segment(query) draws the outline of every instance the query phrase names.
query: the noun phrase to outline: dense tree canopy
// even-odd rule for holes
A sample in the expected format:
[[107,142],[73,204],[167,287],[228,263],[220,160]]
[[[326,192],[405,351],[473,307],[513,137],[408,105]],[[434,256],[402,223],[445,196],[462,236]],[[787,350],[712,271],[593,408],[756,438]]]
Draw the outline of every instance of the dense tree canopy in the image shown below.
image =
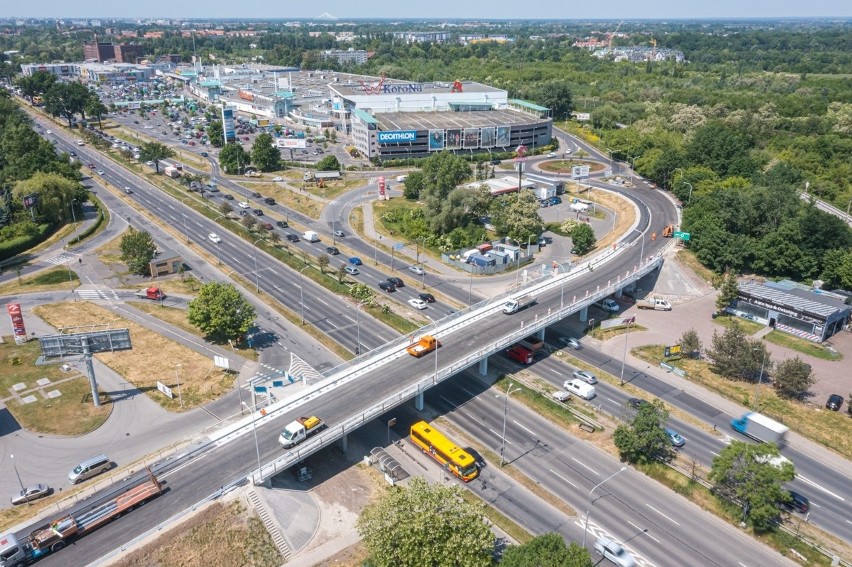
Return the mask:
[[256,314],[254,307],[232,284],[216,282],[209,282],[203,286],[196,297],[188,304],[188,321],[210,337],[221,340],[241,338],[253,324]]
[[533,566],[548,567],[592,567],[593,563],[587,549],[573,542],[567,546],[562,536],[556,533],[549,533],[534,538],[528,542],[521,545],[509,546],[505,551],[500,562],[500,567],[529,567]]
[[671,460],[674,454],[671,443],[665,431],[666,422],[668,418],[668,413],[661,401],[655,399],[654,403],[641,404],[629,424],[621,424],[615,430],[613,440],[620,453],[622,460],[632,463],[647,463]]
[[149,263],[154,258],[157,246],[149,232],[143,231],[138,231],[131,228],[129,232],[125,233],[122,237],[120,242],[121,260],[127,265],[128,269],[131,273],[142,275],[150,275]]
[[219,153],[219,164],[226,174],[235,174],[240,173],[249,165],[251,160],[249,154],[243,149],[242,145],[235,143],[227,143]]
[[251,150],[251,162],[262,171],[267,172],[279,170],[281,166],[280,162],[281,158],[279,149],[274,144],[272,136],[267,133],[262,133],[256,137]]
[[166,145],[152,141],[141,146],[140,152],[140,159],[143,161],[154,161],[156,173],[159,173],[159,165],[161,161],[171,158],[175,155],[174,151]]

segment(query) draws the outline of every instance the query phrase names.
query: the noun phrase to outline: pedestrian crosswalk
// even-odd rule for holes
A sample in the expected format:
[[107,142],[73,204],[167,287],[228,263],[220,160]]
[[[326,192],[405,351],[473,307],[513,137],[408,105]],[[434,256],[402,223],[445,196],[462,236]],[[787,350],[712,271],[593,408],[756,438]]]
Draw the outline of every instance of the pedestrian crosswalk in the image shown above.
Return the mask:
[[120,300],[116,292],[111,289],[78,289],[74,291],[80,299],[87,300],[107,300],[105,301],[113,300],[118,301]]
[[62,252],[61,254],[48,258],[41,260],[47,264],[56,265],[63,265],[78,259],[78,255],[66,252]]

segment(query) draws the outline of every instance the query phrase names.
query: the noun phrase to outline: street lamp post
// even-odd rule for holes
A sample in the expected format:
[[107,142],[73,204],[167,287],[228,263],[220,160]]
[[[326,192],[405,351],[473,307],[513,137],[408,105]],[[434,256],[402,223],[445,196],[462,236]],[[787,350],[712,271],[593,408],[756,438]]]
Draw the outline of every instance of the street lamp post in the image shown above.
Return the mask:
[[305,324],[304,311],[304,306],[303,283],[303,277],[302,275],[303,271],[309,267],[309,265],[305,265],[299,272],[300,280],[300,294],[301,316],[301,324],[303,325]]
[[[766,360],[766,356],[767,352],[765,347],[763,347],[763,357],[760,370],[758,383],[756,387],[755,402],[755,411],[759,411],[759,401],[760,387],[762,383],[762,379]],[[757,347],[752,349],[755,352],[761,349]]]
[[185,236],[187,243],[191,242],[190,241],[188,234],[188,232],[186,220],[186,214],[182,213]]
[[507,386],[505,397],[504,414],[502,437],[500,455],[500,465],[501,467],[505,464],[504,457],[506,430],[509,396],[513,393],[521,390],[521,387],[513,389],[514,384],[510,382]]
[[590,490],[588,497],[588,506],[587,511],[585,515],[583,539],[582,546],[585,547],[586,543],[586,537],[588,529],[588,521],[591,509],[592,503],[591,497],[593,492],[602,485],[617,475],[626,470],[626,467],[622,467],[618,471],[614,473],[596,485]]
[[264,239],[262,238],[256,240],[253,244],[254,260],[255,273],[256,285],[256,293],[259,293],[259,278],[257,262],[257,249],[256,244]]
[[624,384],[624,373],[628,340],[630,327],[635,317],[631,317],[631,318],[627,320],[627,331],[625,334],[625,339],[621,370],[620,379],[620,384],[623,388]]
[[[237,371],[238,389],[238,393],[240,404],[240,412],[242,416],[243,406],[242,391],[240,373],[241,372]],[[236,358],[237,354],[235,348],[231,339],[228,339],[228,342],[232,349],[232,351]]]
[[[564,308],[564,290],[565,278],[563,277],[561,285],[560,304],[560,309]],[[564,276],[566,272],[564,265],[561,263],[553,261],[554,263],[561,268]]]
[[688,203],[688,205],[691,204],[691,197],[693,189],[693,187],[691,183],[687,182],[681,182],[684,184],[689,186]]
[[356,355],[360,355],[361,346],[360,339],[360,309],[362,305],[366,302],[362,301],[357,304],[356,309],[356,316],[357,338]]
[[[21,487],[22,493],[25,489],[24,486],[14,460],[14,456],[15,455],[11,454],[10,455],[17,478]],[[29,500],[28,503],[29,505]]]
[[641,240],[640,255],[640,266],[642,261],[644,257],[644,233],[635,228],[634,227],[631,231],[635,231],[639,234],[640,242]]
[[176,364],[175,367],[175,373],[177,384],[178,391],[179,395],[179,400],[181,408],[183,408],[182,396],[181,389],[181,384],[178,371],[181,367],[181,364]]

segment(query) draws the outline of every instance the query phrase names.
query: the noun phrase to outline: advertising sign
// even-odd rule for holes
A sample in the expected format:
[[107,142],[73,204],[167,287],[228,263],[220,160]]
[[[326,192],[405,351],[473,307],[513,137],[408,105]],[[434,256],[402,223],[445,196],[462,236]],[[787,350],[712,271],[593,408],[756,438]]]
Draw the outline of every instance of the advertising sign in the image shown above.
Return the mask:
[[462,134],[461,130],[457,129],[447,130],[446,132],[445,141],[446,149],[461,149]]
[[236,141],[236,136],[234,120],[234,109],[230,107],[224,107],[222,110],[222,118],[224,139],[226,143]]
[[25,209],[29,209],[35,207],[38,202],[38,194],[28,194],[23,197],[23,205]]
[[428,147],[429,151],[440,151],[444,149],[444,130],[429,130],[429,143]]
[[385,177],[382,176],[378,178],[378,189],[379,195],[381,199],[384,199],[386,190],[386,184]]
[[389,131],[381,132],[377,132],[377,140],[380,144],[397,143],[410,143],[416,141],[416,131]]
[[464,128],[463,148],[467,149],[472,148],[477,148],[479,141],[479,128]]
[[496,127],[496,138],[495,145],[498,147],[509,147],[510,143],[510,135],[511,129],[508,125],[503,127]]
[[496,129],[493,127],[484,127],[486,128],[481,128],[480,133],[481,139],[480,143],[480,147],[485,148],[495,147]]
[[170,388],[161,382],[157,380],[157,389],[162,393],[171,399],[175,398],[174,397],[171,388]]
[[306,139],[302,138],[277,138],[276,143],[277,147],[281,148],[296,149],[306,149]]
[[585,178],[589,178],[590,166],[572,166],[572,178],[574,179]]
[[7,313],[9,314],[15,338],[16,344],[22,344],[26,342],[27,336],[20,304],[16,303],[11,303],[6,305]]

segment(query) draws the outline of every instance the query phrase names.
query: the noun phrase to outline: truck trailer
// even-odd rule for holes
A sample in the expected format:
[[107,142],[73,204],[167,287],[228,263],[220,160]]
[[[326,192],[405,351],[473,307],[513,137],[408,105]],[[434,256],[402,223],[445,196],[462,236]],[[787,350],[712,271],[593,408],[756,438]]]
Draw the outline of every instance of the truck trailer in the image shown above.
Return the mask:
[[786,426],[761,414],[753,412],[749,412],[740,418],[736,418],[731,421],[731,425],[733,429],[760,442],[775,443],[780,447],[785,444],[785,437],[789,428]]
[[545,342],[535,336],[530,336],[519,341],[518,344],[534,353],[540,350],[545,347]]
[[57,552],[67,545],[86,535],[94,530],[162,493],[162,484],[148,468],[148,477],[145,481],[132,487],[115,497],[86,511],[73,513],[59,518],[21,538],[13,534],[0,535],[0,567],[23,567],[51,553]]
[[324,429],[326,424],[317,416],[311,416],[309,417],[300,417],[286,426],[281,433],[279,439],[284,448],[291,448],[307,439],[310,436]]
[[503,314],[513,314],[536,303],[536,299],[530,295],[526,295],[509,299],[504,303],[503,310]]

